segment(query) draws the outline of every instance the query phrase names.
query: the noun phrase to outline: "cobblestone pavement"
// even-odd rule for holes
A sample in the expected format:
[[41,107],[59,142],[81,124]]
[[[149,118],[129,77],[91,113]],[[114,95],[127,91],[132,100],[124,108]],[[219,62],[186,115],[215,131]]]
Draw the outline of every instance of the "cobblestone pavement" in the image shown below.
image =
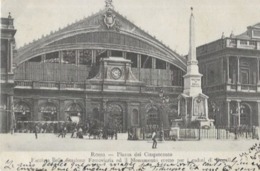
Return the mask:
[[201,151],[224,152],[231,151],[229,152],[241,151],[245,151],[249,149],[252,145],[259,141],[250,139],[228,140],[211,140],[189,141],[166,141],[162,142],[158,141],[158,145],[156,149],[152,149],[152,140],[146,141],[142,140],[136,141],[130,141],[125,139],[111,140],[99,140],[89,139],[85,136],[84,139],[71,138],[69,133],[65,138],[57,137],[57,135],[51,134],[38,134],[38,139],[35,139],[34,134],[0,134],[0,151],[149,151],[177,151],[181,152],[188,151]]

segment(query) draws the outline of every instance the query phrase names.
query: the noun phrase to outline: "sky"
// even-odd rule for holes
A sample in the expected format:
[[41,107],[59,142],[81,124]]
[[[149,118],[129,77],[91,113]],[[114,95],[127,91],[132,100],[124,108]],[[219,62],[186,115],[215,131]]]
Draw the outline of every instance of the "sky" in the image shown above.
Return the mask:
[[[195,17],[196,37],[196,46],[208,43],[220,38],[223,32],[228,37],[232,31],[236,35],[246,31],[247,26],[253,25],[260,22],[260,0],[172,0],[113,0],[114,9],[129,20],[168,46],[173,50],[182,55],[188,54],[189,28],[190,8],[193,7],[193,12]],[[9,11],[14,19],[14,25],[17,30],[15,37],[16,41],[16,47],[18,48],[22,46],[40,38],[44,35],[48,35],[51,31],[55,31],[99,11],[105,7],[105,0],[1,0],[1,17],[7,17]]]

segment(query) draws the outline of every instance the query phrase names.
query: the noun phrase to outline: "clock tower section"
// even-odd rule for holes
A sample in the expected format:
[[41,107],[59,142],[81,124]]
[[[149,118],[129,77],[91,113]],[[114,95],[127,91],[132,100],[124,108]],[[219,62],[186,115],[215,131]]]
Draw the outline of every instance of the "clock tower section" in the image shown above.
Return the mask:
[[140,81],[136,78],[132,72],[131,67],[131,61],[127,59],[125,59],[121,57],[110,57],[106,58],[101,58],[100,63],[98,74],[93,78],[88,81],[93,82],[93,86],[96,83],[102,83],[101,91],[120,91],[124,90],[127,91],[132,90],[139,91],[140,87],[144,86],[144,83]]

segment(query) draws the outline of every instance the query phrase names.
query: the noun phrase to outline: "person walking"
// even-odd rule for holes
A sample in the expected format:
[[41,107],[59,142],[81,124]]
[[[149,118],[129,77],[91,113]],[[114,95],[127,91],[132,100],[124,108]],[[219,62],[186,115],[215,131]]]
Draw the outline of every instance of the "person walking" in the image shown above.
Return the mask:
[[58,137],[60,137],[60,135],[63,139],[63,128],[61,127],[59,131]]
[[66,137],[67,129],[65,125],[64,127],[62,137],[63,138],[65,138]]
[[155,130],[154,132],[153,130],[152,137],[153,143],[152,148],[157,148],[156,134]]
[[35,125],[34,130],[35,138],[37,139],[38,138],[37,133],[38,129],[37,125]]

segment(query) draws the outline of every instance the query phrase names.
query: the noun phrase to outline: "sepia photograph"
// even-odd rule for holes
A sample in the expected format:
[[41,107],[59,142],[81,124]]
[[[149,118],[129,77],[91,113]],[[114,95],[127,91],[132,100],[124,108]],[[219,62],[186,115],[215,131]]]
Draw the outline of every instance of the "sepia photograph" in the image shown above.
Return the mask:
[[260,10],[260,0],[230,0],[66,0],[1,0],[1,27],[0,142],[0,170],[82,171],[87,170],[157,171],[194,170],[224,171],[235,170],[260,170]]

